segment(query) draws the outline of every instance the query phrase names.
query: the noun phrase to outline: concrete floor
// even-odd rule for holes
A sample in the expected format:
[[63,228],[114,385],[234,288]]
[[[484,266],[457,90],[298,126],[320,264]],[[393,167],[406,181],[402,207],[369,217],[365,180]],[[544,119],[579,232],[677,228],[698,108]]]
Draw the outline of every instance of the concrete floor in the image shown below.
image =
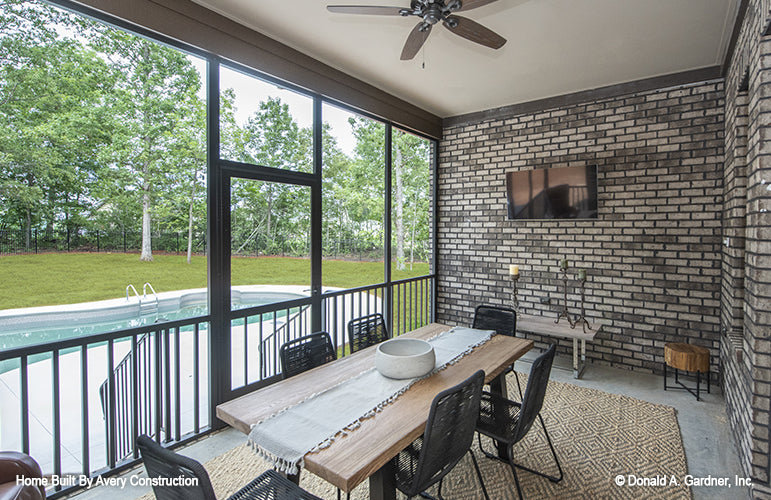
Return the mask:
[[[663,377],[601,366],[588,365],[580,380],[573,379],[572,370],[559,368],[568,366],[570,361],[566,356],[558,356],[550,379],[613,393],[622,394],[649,402],[668,405],[676,408],[684,444],[689,474],[696,478],[708,477],[730,477],[733,484],[734,476],[743,477],[735,445],[729,429],[723,396],[717,386],[713,385],[711,394],[703,393],[702,400],[697,402],[694,396],[685,391],[663,391]],[[199,441],[182,450],[183,454],[204,462],[245,442],[245,436],[234,429],[227,429]],[[148,492],[149,488],[126,486],[125,488],[102,486],[93,488],[71,497],[77,500],[87,500],[109,498],[113,500],[131,500]],[[693,486],[693,499],[718,499],[725,500],[749,498],[748,487]],[[531,361],[538,353],[529,354],[515,365],[516,371],[529,372]],[[136,469],[127,475],[144,475],[144,469]]]

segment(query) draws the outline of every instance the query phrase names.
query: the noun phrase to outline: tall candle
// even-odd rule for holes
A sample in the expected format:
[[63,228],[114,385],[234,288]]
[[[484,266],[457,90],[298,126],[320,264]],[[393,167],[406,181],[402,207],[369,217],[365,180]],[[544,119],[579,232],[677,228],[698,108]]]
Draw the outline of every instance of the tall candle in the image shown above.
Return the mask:
[[512,264],[510,265],[509,266],[509,274],[513,276],[515,275],[519,275],[519,266],[517,265]]

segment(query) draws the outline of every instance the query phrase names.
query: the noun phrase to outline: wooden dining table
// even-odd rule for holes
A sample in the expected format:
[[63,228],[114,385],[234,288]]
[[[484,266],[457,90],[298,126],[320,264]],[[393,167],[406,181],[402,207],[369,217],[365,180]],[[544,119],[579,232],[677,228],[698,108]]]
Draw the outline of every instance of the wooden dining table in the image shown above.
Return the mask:
[[[485,382],[490,384],[491,390],[506,396],[505,369],[533,347],[533,341],[521,338],[495,335],[488,341],[474,349],[455,363],[414,384],[404,393],[374,416],[361,421],[361,426],[345,435],[339,435],[329,447],[304,455],[304,468],[348,493],[369,477],[370,498],[376,500],[395,499],[396,493],[393,470],[390,465],[391,459],[424,432],[432,401],[438,393],[463,381],[481,368],[485,373]],[[245,434],[249,434],[252,425],[265,419],[284,409],[373,367],[376,345],[217,406],[216,410],[218,418]],[[426,340],[451,328],[447,325],[432,323],[402,335]]]

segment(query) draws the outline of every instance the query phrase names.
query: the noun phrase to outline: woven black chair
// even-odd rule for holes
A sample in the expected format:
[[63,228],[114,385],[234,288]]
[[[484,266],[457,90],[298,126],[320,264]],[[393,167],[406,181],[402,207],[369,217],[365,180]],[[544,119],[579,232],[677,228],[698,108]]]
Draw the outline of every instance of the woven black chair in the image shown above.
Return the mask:
[[[199,462],[166,449],[146,435],[138,436],[137,444],[149,477],[173,480],[193,480],[191,485],[152,485],[156,500],[216,500],[212,485],[207,472]],[[231,500],[321,500],[290,481],[275,471],[270,469],[228,498]]]
[[517,315],[514,309],[483,304],[476,307],[472,327],[476,329],[489,330],[495,330],[497,334],[510,336],[512,337],[516,336],[516,325]]
[[[481,437],[479,439],[480,448],[487,457],[507,462],[512,470],[519,497],[523,497],[516,470],[519,468],[546,478],[555,483],[563,479],[563,472],[550,437],[540,414],[557,345],[553,344],[533,362],[524,397],[522,403],[514,402],[495,394],[483,392],[481,401],[479,419],[477,423],[477,431],[506,446],[507,452],[507,461],[495,454],[487,452],[483,447]],[[558,476],[548,475],[514,462],[513,456],[513,446],[527,435],[536,417],[539,419],[558,470]]]
[[376,313],[351,320],[348,324],[348,334],[351,354],[365,348],[379,343],[389,339],[390,337],[386,327],[383,315],[379,313]]
[[484,482],[471,446],[478,415],[484,377],[484,372],[480,370],[463,382],[438,394],[432,403],[424,434],[402,451],[392,460],[397,488],[409,497],[420,494],[425,497],[433,498],[424,491],[438,482],[438,498],[442,498],[441,491],[443,479],[468,452],[470,454],[485,497],[489,498]]
[[[516,328],[517,314],[514,309],[496,306],[482,304],[477,306],[475,310],[472,327],[476,329],[487,330],[494,330],[498,334],[512,337],[516,337]],[[514,373],[520,397],[522,399],[522,392],[517,372],[514,370],[513,365],[507,367],[504,373]]]
[[287,342],[280,347],[280,358],[282,366],[282,374],[283,380],[336,359],[337,357],[337,352],[331,341],[329,334],[325,332],[319,332],[310,335],[301,337]]

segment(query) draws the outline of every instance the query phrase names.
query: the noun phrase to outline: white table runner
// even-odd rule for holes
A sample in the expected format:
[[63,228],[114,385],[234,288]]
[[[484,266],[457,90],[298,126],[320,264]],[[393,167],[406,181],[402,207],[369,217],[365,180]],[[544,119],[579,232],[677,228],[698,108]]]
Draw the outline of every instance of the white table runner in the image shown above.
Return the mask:
[[[298,404],[291,406],[252,426],[248,441],[255,451],[272,463],[275,468],[288,474],[297,474],[302,466],[304,454],[330,446],[337,435],[346,433],[358,427],[362,419],[372,416],[394,400],[420,378],[397,380],[382,376],[374,367],[320,393],[311,396]],[[477,346],[483,344],[492,337],[494,331],[455,327],[428,340],[434,347],[436,358],[435,368],[425,378],[455,362]]]

